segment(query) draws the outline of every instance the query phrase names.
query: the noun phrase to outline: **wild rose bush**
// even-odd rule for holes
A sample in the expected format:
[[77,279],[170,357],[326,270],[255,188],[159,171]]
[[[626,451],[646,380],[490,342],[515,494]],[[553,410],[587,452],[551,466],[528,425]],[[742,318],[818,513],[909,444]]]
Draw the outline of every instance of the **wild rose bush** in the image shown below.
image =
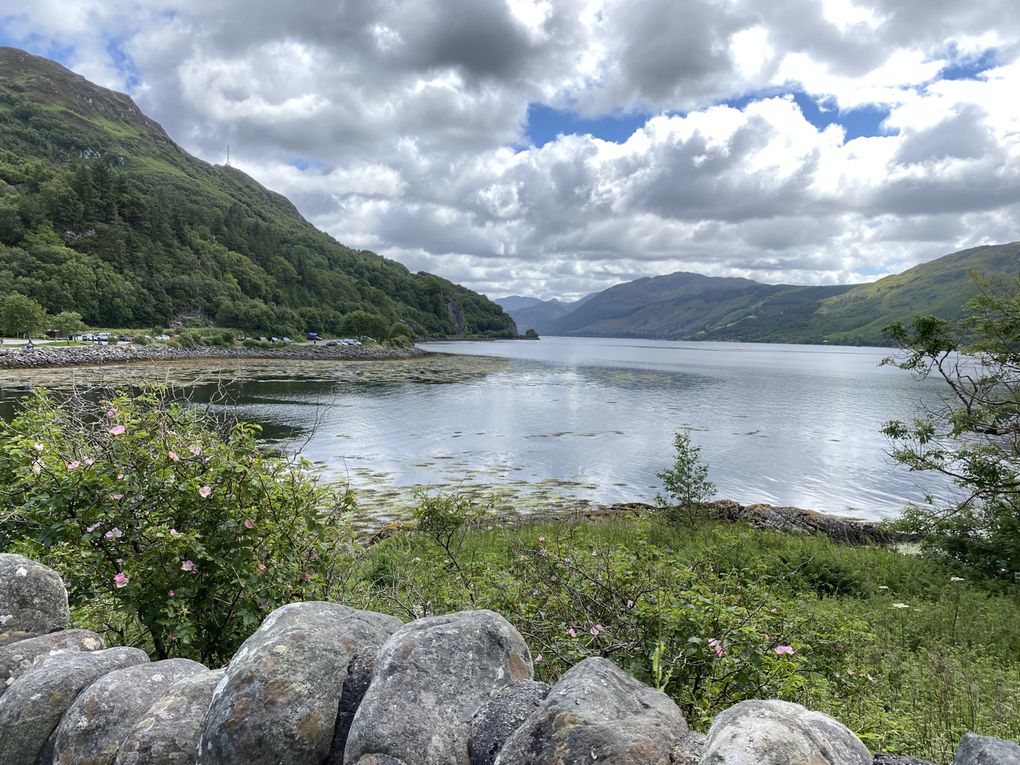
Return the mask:
[[115,634],[115,641],[142,646],[160,658],[182,656],[214,663],[229,657],[271,609],[289,601],[323,597],[337,586],[352,542],[345,515],[355,502],[350,491],[320,485],[307,462],[266,454],[258,445],[259,427],[242,423],[227,427],[203,410],[172,399],[165,391],[153,389],[134,396],[122,391],[106,398],[83,394],[57,395],[38,391],[25,401],[15,419],[0,426],[0,550],[17,551],[55,567],[69,585],[69,598],[80,622]]

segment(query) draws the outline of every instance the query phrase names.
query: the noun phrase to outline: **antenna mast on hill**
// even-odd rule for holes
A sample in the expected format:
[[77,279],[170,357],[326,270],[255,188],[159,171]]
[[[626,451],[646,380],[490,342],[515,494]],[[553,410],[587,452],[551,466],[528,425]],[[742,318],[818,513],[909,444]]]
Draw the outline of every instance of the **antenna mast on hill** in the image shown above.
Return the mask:
[[226,167],[230,167],[230,145],[228,143],[227,147]]

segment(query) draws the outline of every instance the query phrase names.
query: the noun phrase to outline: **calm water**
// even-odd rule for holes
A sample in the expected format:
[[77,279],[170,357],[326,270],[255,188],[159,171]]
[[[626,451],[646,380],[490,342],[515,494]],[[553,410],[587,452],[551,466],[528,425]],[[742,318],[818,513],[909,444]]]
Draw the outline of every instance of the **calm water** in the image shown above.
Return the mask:
[[4,374],[0,379],[0,411],[30,383],[59,388],[72,375],[89,382],[99,375],[112,382],[162,375],[190,388],[198,400],[211,400],[224,391],[240,417],[265,423],[268,435],[302,448],[304,455],[369,494],[412,485],[498,483],[519,491],[560,492],[598,502],[652,500],[659,486],[654,474],[670,463],[674,431],[690,429],[722,497],[793,505],[872,518],[890,516],[938,485],[930,478],[900,469],[885,454],[889,444],[879,431],[885,420],[910,417],[920,397],[937,395],[934,386],[920,387],[906,372],[878,365],[889,349],[781,345],[547,338],[537,341],[431,343],[422,347],[455,355],[407,362],[352,363],[195,362],[166,366]]

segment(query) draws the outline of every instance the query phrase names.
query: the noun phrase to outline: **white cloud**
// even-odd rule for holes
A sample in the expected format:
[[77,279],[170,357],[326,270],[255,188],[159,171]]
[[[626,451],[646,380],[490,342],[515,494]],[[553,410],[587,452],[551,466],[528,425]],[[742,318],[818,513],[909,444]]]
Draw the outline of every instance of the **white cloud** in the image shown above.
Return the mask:
[[[678,3],[674,0],[406,0],[400,3],[352,0],[284,4],[263,0],[6,0],[0,30],[9,39],[63,54],[75,69],[102,84],[125,89],[186,148],[219,163],[230,144],[236,165],[293,200],[311,220],[351,246],[366,247],[490,292],[577,296],[622,280],[680,269],[790,283],[861,282],[967,245],[1016,239],[1020,194],[1020,10],[1014,0],[809,0]],[[623,144],[575,134],[524,150],[528,105],[537,102],[594,117],[635,112],[655,114]],[[839,125],[818,129],[782,91],[802,88],[839,116],[864,105],[886,111],[886,135],[848,139]],[[939,80],[945,66],[970,64],[990,54],[996,65],[976,79]]]

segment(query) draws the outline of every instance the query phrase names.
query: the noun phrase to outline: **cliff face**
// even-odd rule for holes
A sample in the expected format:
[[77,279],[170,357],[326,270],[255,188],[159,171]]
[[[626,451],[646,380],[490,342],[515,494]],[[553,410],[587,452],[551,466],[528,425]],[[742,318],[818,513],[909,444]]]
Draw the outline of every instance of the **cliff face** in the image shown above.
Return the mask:
[[[129,765],[148,763],[422,765],[580,765],[598,761],[618,765],[801,765],[871,765],[874,758],[850,730],[826,715],[784,701],[744,701],[719,714],[706,736],[690,732],[681,711],[666,695],[637,681],[604,658],[589,658],[575,665],[552,687],[533,681],[533,657],[518,630],[492,611],[468,611],[402,623],[394,617],[322,602],[297,602],[272,611],[224,669],[211,670],[182,658],[151,663],[134,648],[104,648],[99,635],[69,628],[66,591],[57,573],[19,555],[0,555],[0,762],[11,765],[103,763]],[[961,743],[953,765],[1020,764],[1020,745],[967,733]],[[918,764],[923,761],[879,755],[873,762]]]

